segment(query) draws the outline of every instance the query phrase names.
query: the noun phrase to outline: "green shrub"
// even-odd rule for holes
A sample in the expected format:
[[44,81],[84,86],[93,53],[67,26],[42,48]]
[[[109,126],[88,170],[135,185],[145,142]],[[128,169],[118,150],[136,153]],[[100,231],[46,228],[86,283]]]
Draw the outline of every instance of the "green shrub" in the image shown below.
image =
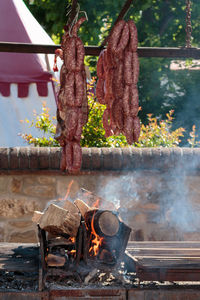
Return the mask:
[[[88,85],[88,100],[89,110],[88,123],[84,126],[82,134],[81,145],[83,147],[123,147],[128,146],[125,136],[121,134],[118,136],[112,136],[106,139],[102,119],[103,113],[106,107],[105,105],[101,105],[97,100],[94,91],[95,83],[95,79],[94,77]],[[180,138],[184,136],[184,128],[179,128],[175,130],[172,130],[173,116],[173,109],[170,112],[166,114],[166,119],[158,121],[158,119],[150,114],[147,115],[147,125],[141,124],[141,134],[138,143],[133,144],[132,146],[139,147],[171,147],[178,146],[181,141]],[[42,146],[55,147],[60,145],[54,138],[56,127],[53,123],[53,119],[50,118],[49,112],[49,108],[47,108],[45,103],[42,104],[42,112],[39,114],[34,111],[34,120],[30,121],[26,119],[25,122],[31,126],[29,127],[36,127],[43,133],[43,137],[34,137],[30,134],[21,134],[22,138],[29,144],[40,147]],[[197,145],[196,141],[191,140],[191,146]]]

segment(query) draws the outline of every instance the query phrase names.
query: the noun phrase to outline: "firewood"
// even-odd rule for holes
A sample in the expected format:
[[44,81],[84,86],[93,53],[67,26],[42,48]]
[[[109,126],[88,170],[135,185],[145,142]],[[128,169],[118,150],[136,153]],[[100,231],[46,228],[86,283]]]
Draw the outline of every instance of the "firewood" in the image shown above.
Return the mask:
[[79,211],[76,205],[68,200],[65,200],[62,206],[62,208],[67,210],[73,214],[73,213],[77,214],[75,213],[79,213]]
[[107,200],[100,197],[94,193],[83,188],[81,188],[78,193],[76,197],[84,201],[88,206],[103,209],[116,210],[115,205],[111,202]]
[[82,216],[83,218],[85,214],[88,210],[89,211],[93,209],[94,208],[89,207],[85,202],[79,199],[76,199],[74,202],[75,206],[76,205],[80,212]]
[[60,256],[52,254],[48,254],[45,258],[47,265],[53,267],[59,267],[64,266],[64,265],[66,261],[66,260],[64,256]]
[[[118,218],[115,214],[110,211],[103,211],[96,219],[96,223],[97,221],[100,229],[103,233],[104,234],[108,236],[112,236],[116,235],[119,229],[119,222]],[[98,213],[97,214],[98,216]]]
[[67,210],[60,207],[54,204],[51,204],[44,213],[41,217],[39,222],[40,228],[41,228],[50,233],[59,235],[66,234],[67,234],[72,237],[76,237],[77,232],[80,225],[81,216],[77,213],[73,213],[73,214]]
[[34,213],[32,219],[33,222],[38,224],[40,220],[41,216],[45,213],[38,211],[34,211]]
[[87,226],[87,227],[92,229],[92,223],[93,221],[93,226],[95,231],[97,235],[102,236],[114,236],[118,233],[120,224],[120,222],[117,215],[112,212],[113,211],[103,210],[98,210],[96,211],[90,211],[85,214],[85,219]]

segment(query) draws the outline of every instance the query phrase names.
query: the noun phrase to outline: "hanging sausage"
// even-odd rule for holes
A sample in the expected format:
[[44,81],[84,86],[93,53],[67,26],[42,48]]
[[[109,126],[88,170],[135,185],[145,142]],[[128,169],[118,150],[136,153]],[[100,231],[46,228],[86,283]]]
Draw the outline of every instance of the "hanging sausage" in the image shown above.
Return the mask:
[[57,50],[57,54],[64,60],[60,75],[60,89],[58,94],[57,129],[57,133],[56,138],[60,143],[62,147],[62,154],[60,167],[63,171],[66,170],[70,173],[76,173],[80,170],[82,161],[82,152],[80,142],[83,126],[87,123],[88,115],[88,106],[86,90],[86,76],[84,62],[85,53],[83,44],[77,33],[81,25],[85,20],[85,18],[80,18],[76,24],[71,29],[66,31],[63,37],[61,46],[62,50]]
[[103,123],[106,136],[122,133],[126,136],[128,144],[133,144],[133,142],[137,142],[140,134],[140,121],[137,116],[139,108],[139,102],[137,85],[139,73],[139,61],[137,53],[138,38],[137,37],[137,29],[132,19],[127,22],[121,20],[114,27],[108,41],[107,49],[102,51],[100,54],[97,65],[97,75],[98,77],[96,94],[97,98],[101,104],[106,104],[107,106],[103,116]]

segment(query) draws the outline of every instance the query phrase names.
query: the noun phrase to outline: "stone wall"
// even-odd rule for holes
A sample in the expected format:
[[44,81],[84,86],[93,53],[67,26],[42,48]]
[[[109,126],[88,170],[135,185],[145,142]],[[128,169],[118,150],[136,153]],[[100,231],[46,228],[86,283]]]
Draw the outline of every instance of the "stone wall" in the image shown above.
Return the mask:
[[151,240],[155,241],[172,240],[200,240],[200,223],[199,219],[200,201],[200,149],[177,148],[165,149],[141,149],[129,148],[119,149],[101,148],[83,149],[83,161],[82,168],[79,174],[73,176],[59,170],[60,156],[61,152],[59,148],[0,148],[0,242],[37,242],[36,226],[31,221],[33,210],[42,210],[52,201],[59,201],[65,197],[69,183],[72,183],[69,195],[71,200],[75,199],[78,191],[82,187],[92,191],[115,204],[123,220],[132,228],[131,239],[136,240]]

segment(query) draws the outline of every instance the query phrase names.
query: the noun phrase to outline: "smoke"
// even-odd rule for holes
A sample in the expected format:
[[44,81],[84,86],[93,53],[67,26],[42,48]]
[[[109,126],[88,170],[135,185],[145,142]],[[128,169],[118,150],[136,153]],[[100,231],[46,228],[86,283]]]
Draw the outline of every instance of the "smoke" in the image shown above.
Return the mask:
[[170,225],[174,227],[180,232],[186,233],[199,231],[200,227],[199,211],[198,211],[200,203],[194,205],[191,200],[192,192],[189,186],[189,175],[195,171],[195,159],[193,162],[187,163],[183,166],[183,164],[179,165],[173,170],[163,177],[167,183],[168,187],[167,193],[161,195],[160,202],[161,210],[167,221]]
[[129,201],[129,204],[135,202],[139,201],[139,197],[137,192],[138,188],[137,180],[139,176],[140,175],[135,173],[130,173],[127,175],[117,177],[117,178],[113,177],[105,182],[103,176],[100,180],[101,183],[103,180],[103,184],[100,184],[100,186],[97,192],[98,195],[107,200],[111,202],[115,205],[116,209],[120,208],[122,202],[126,202],[124,207],[128,207],[128,205],[127,201]]
[[98,195],[114,204],[122,216],[124,222],[128,223],[138,214],[144,213],[150,216],[146,224],[148,227],[148,222],[151,223],[161,224],[165,229],[174,228],[181,236],[185,233],[195,232],[199,232],[200,228],[200,220],[199,216],[200,206],[200,201],[190,201],[193,195],[190,184],[195,177],[189,175],[195,174],[196,164],[195,158],[193,161],[183,162],[183,157],[181,157],[179,161],[176,162],[176,168],[165,170],[165,172],[147,171],[141,171],[127,172],[126,175],[122,175],[117,177],[111,177],[105,184],[105,177],[100,180]]

